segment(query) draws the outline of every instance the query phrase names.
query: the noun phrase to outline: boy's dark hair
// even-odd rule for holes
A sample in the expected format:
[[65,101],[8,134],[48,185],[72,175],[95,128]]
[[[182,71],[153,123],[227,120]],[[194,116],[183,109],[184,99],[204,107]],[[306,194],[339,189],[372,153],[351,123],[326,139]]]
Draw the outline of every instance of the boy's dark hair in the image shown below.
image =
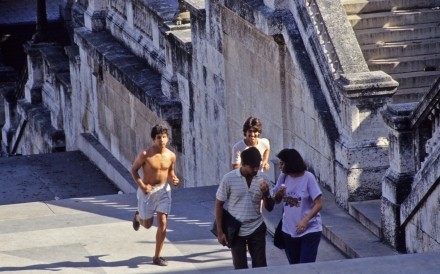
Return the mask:
[[246,132],[249,130],[257,132],[261,134],[262,130],[262,124],[260,120],[260,119],[250,116],[244,123],[243,126],[243,132],[244,136],[246,136]]
[[282,149],[277,155],[277,156],[280,160],[284,162],[284,166],[283,173],[291,173],[295,174],[297,173],[301,173],[307,170],[307,167],[302,157],[298,151],[294,149]]
[[242,166],[247,165],[251,166],[252,167],[259,167],[261,164],[262,159],[261,155],[259,151],[256,147],[251,147],[241,152],[241,161]]
[[168,137],[168,130],[167,126],[166,126],[162,124],[157,124],[152,128],[151,133],[151,138],[154,139],[159,134],[166,134]]

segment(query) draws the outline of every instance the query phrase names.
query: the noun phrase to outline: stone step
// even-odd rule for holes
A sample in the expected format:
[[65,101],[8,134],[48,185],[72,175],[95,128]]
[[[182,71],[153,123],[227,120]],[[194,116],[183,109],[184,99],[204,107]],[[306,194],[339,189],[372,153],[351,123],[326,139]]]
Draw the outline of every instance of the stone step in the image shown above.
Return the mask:
[[393,96],[392,99],[392,103],[398,104],[399,103],[403,103],[420,102],[424,95],[429,91],[431,87],[429,86],[423,86],[425,87],[413,88],[398,88],[396,92]]
[[399,73],[395,74],[391,74],[389,75],[393,77],[393,79],[400,83],[399,84],[399,88],[403,89],[414,88],[418,88],[422,87],[431,86],[440,76],[440,71],[418,71],[420,72]]
[[349,214],[335,202],[335,197],[332,193],[325,189],[322,189],[323,193],[323,208],[321,212],[323,223],[323,234],[328,240],[350,258],[369,257],[383,256],[397,254],[398,252],[382,242],[379,237],[378,237]]
[[388,58],[419,55],[422,54],[434,54],[440,52],[440,38],[434,38],[432,39],[419,39],[410,41],[392,42],[384,42],[369,44],[361,45],[361,47],[365,60]]
[[359,222],[380,239],[383,239],[381,224],[381,200],[369,200],[371,201],[353,202],[349,202],[349,214]]
[[397,26],[402,25],[407,25],[440,22],[440,9],[424,8],[426,9],[410,10],[399,10],[388,12],[383,12],[363,14],[358,14],[348,15],[347,17],[354,30],[367,29]]
[[381,70],[387,73],[401,73],[419,71],[429,71],[440,70],[440,53],[436,54],[432,54],[404,57],[391,58],[381,59],[367,60],[368,67],[373,71]]
[[392,42],[410,41],[420,39],[427,39],[440,38],[440,28],[438,23],[429,23],[425,24],[408,25],[393,27],[385,27],[378,29],[369,29],[357,30],[355,33],[357,39],[360,45],[368,44]]
[[397,10],[420,8],[427,8],[429,7],[434,8],[440,6],[440,0],[342,0],[342,5],[343,3],[347,15],[365,13],[370,13],[386,11]]
[[344,7],[347,14],[348,15],[364,13],[371,13],[383,11],[390,11],[391,9],[391,4],[389,0],[383,1],[385,0],[342,0],[342,3]]

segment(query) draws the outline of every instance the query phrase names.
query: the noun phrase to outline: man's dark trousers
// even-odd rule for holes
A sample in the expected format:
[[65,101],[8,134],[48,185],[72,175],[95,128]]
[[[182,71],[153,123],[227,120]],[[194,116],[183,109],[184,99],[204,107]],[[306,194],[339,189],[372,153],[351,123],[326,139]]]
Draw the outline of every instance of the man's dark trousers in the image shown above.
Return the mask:
[[235,269],[243,269],[248,268],[246,248],[248,249],[252,260],[252,267],[263,267],[267,266],[265,248],[266,250],[266,226],[263,222],[254,232],[249,235],[245,236],[237,236],[234,243],[233,247],[231,249],[233,264]]

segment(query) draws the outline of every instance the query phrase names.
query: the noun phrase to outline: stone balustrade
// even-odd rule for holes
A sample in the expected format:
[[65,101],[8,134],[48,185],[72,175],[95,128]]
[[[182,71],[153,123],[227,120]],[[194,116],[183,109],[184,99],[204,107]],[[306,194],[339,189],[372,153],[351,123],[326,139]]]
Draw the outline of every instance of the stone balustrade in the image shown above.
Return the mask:
[[[432,223],[431,221],[421,220],[421,218],[431,218],[427,216],[423,216],[423,212],[418,212],[421,203],[437,202],[433,189],[440,175],[439,160],[440,151],[439,134],[440,130],[439,119],[440,87],[440,78],[419,103],[391,104],[383,111],[383,117],[389,129],[390,151],[390,166],[383,180],[382,191],[382,220],[384,231],[384,238],[394,246],[400,248],[407,247],[402,251],[421,252],[409,241],[405,241],[406,233],[424,233],[431,229],[408,224],[415,222],[421,226]],[[419,220],[411,221],[418,218]]]
[[[415,140],[417,152],[416,157],[417,169],[421,169],[426,158],[430,156],[440,145],[440,77],[433,85],[430,90],[421,101],[417,108],[414,111],[411,117],[412,125],[417,134]],[[426,136],[430,136],[427,140]]]
[[340,74],[343,73],[343,68],[342,68],[337,54],[331,38],[327,30],[326,24],[324,24],[324,20],[316,1],[313,0],[306,1],[308,11],[311,18],[315,27],[318,37],[326,57],[329,68],[335,79],[339,78]]

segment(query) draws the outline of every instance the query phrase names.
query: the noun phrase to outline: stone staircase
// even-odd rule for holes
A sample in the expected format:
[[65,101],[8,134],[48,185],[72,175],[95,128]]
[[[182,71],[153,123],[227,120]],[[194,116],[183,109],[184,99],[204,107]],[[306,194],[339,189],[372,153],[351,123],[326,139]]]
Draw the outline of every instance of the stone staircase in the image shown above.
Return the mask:
[[[418,1],[406,0],[341,0],[343,4],[349,21],[354,31],[370,71],[382,70],[392,76],[399,84],[398,90],[392,99],[393,103],[419,102],[440,76],[440,0],[422,0]],[[349,202],[349,214],[376,237],[377,241],[381,241],[383,237],[381,222],[381,200],[371,200],[370,201],[354,202]]]
[[392,76],[399,84],[398,90],[393,97],[393,103],[418,102],[440,76],[440,0],[422,0],[418,1],[408,0],[342,0],[349,21],[353,28],[367,63],[371,71],[381,70]]

